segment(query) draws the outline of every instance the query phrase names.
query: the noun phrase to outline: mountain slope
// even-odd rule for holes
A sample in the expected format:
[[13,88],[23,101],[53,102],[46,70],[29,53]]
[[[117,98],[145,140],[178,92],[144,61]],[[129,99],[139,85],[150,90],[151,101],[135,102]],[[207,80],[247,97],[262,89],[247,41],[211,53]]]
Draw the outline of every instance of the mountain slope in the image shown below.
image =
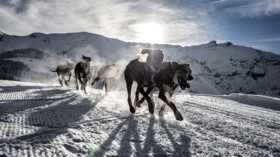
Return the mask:
[[[0,52],[4,52],[11,51],[15,49],[20,49],[33,48],[56,57],[60,60],[49,65],[54,68],[60,64],[65,64],[67,59],[75,63],[80,60],[81,55],[92,56],[92,65],[109,64],[115,63],[122,64],[124,68],[128,62],[136,57],[139,52],[145,48],[157,48],[162,49],[165,53],[165,61],[177,61],[181,63],[191,63],[191,67],[193,72],[194,78],[190,92],[194,93],[215,94],[245,93],[260,94],[280,97],[280,84],[277,82],[280,77],[280,56],[275,54],[247,47],[234,45],[230,42],[218,44],[214,41],[201,45],[185,47],[170,45],[154,45],[139,43],[131,43],[109,38],[94,34],[84,32],[80,33],[58,34],[50,34],[34,33],[28,36],[15,36],[4,34],[0,44]],[[25,64],[30,65],[27,59],[6,58],[6,59],[16,61],[21,61]],[[44,58],[42,60],[47,63],[50,61]],[[123,79],[118,83],[123,85]],[[45,74],[48,71],[44,70]]]
[[[129,113],[125,92],[119,91],[110,92],[108,96],[104,96],[104,91],[89,88],[89,94],[84,96],[83,92],[78,92],[72,88],[65,88],[35,83],[7,81],[0,81],[0,97],[1,101],[0,108],[0,156],[94,156],[188,156],[280,156],[280,101],[276,98],[238,94],[226,96],[220,96],[184,94],[175,94],[172,99],[185,119],[181,122],[177,121],[168,106],[164,112],[165,117],[160,119],[157,115],[153,116],[148,113],[147,105],[145,104],[136,110],[136,114]],[[156,107],[156,114],[159,110],[161,102],[155,95]],[[258,99],[262,99],[262,103],[255,103]]]

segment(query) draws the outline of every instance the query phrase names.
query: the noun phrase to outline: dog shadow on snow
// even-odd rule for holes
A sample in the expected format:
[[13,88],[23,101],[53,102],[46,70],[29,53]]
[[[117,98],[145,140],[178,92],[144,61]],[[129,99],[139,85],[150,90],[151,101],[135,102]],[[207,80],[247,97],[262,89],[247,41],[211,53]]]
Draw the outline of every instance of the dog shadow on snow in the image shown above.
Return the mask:
[[0,86],[0,92],[3,93],[1,92],[5,93],[9,93],[22,92],[32,89],[32,90],[36,89],[35,90],[39,88],[35,86],[29,86],[17,85],[13,86],[11,85],[9,86]]
[[[115,144],[113,144],[115,140],[119,141],[120,147],[117,152],[117,156],[128,156],[132,155],[137,156],[179,156],[191,156],[190,150],[191,138],[181,133],[179,137],[172,134],[171,127],[163,120],[157,121],[153,115],[148,120],[147,125],[143,125],[140,121],[141,115],[140,117],[130,114],[119,124],[115,128],[109,135],[109,136],[104,142],[100,144],[100,150],[95,154],[98,156],[102,156],[106,155],[106,151],[110,151],[109,148]],[[97,96],[97,99],[93,100],[87,98],[83,98],[78,94],[74,93],[70,94],[65,90],[59,90],[51,89],[48,91],[44,90],[47,100],[47,105],[42,105],[38,104],[38,107],[30,112],[29,113],[25,120],[28,125],[38,127],[38,130],[32,133],[18,136],[16,139],[27,142],[42,144],[47,144],[53,142],[57,136],[64,134],[68,136],[69,128],[75,128],[76,124],[80,123],[82,118],[95,108],[96,104],[101,101],[104,97],[103,95]],[[86,154],[89,152],[84,152],[80,150],[72,148],[67,142],[64,146],[67,150],[75,154]],[[174,148],[168,148],[163,144],[169,140]],[[58,95],[60,99],[50,100],[47,99],[57,95]],[[158,141],[158,136],[162,136],[162,139],[165,141]],[[142,135],[147,135],[144,138],[140,135],[140,131]],[[116,138],[120,136],[120,139]]]
[[[34,108],[40,107],[52,102],[64,99],[67,97],[51,98],[51,97],[55,95],[60,95],[58,96],[65,95],[68,91],[69,93],[70,89],[63,90],[59,89],[44,90],[44,93],[39,86],[24,86],[18,85],[16,86],[10,86],[0,87],[0,97],[2,97],[2,101],[0,98],[0,121],[3,121],[8,114],[16,114],[22,111],[24,112],[30,109],[31,110]],[[32,91],[27,91],[30,90]]]
[[[94,109],[97,103],[105,97],[101,96],[95,100],[91,100],[88,98],[83,98],[78,94],[73,93],[73,94],[64,95],[62,90],[62,97],[54,101],[50,101],[48,105],[36,109],[35,112],[31,112],[26,119],[27,123],[32,126],[36,126],[40,128],[40,129],[33,133],[17,137],[16,139],[38,143],[51,143],[54,138],[62,134],[68,133],[70,128],[75,128],[76,124],[80,124],[80,120]],[[47,140],[37,140],[39,139],[46,139],[43,137],[47,137]]]
[[[115,139],[117,134],[121,134],[122,137],[120,141],[120,147],[117,153],[117,156],[174,156],[178,156],[191,157],[190,147],[191,143],[191,138],[186,136],[187,135],[180,134],[180,140],[176,140],[172,134],[168,129],[174,129],[167,126],[165,120],[158,121],[152,116],[150,117],[147,130],[144,130],[145,125],[138,124],[138,117],[131,114],[121,123],[113,130],[106,141],[100,146],[100,151],[95,155],[100,156],[104,156],[106,153],[106,151],[110,151],[110,146]],[[139,126],[145,131],[146,135],[145,139],[141,139],[139,133]],[[164,145],[164,143],[169,140],[172,143],[174,150],[171,150]],[[166,136],[163,134],[167,134],[168,139],[163,137],[164,141],[157,141],[158,136]],[[156,125],[160,125],[160,130],[164,131],[155,130]],[[133,142],[134,148],[131,147]]]

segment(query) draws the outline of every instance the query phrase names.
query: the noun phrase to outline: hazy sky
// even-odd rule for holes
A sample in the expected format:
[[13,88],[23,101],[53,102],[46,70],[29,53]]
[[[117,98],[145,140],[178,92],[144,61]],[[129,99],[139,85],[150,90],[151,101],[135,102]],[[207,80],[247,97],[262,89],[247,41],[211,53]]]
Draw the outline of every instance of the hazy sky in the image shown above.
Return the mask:
[[229,41],[235,44],[240,45],[248,46],[280,54],[280,0],[177,0],[76,0],[0,0],[0,31],[8,34],[19,35],[27,35],[33,32],[54,33],[83,32],[89,32],[103,35],[108,37],[115,38],[126,41],[145,42],[156,42],[186,46],[202,44],[214,40],[221,42]]

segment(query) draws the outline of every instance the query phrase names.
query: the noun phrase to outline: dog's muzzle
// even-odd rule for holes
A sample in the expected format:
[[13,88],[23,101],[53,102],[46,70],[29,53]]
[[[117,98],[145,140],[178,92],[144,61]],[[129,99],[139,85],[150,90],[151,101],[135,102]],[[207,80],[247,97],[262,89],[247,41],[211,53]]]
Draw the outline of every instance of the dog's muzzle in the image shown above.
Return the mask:
[[185,90],[186,88],[190,88],[190,84],[188,83],[187,82],[187,81],[180,77],[178,80],[178,82],[182,90]]
[[191,75],[189,75],[187,79],[188,81],[192,81],[193,80],[193,76]]

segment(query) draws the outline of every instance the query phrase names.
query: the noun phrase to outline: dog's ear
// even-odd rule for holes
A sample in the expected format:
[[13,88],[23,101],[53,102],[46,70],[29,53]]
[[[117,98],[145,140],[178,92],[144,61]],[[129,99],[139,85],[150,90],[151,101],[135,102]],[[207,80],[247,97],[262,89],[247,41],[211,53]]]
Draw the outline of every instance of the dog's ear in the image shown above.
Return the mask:
[[67,60],[67,65],[69,66],[70,64],[70,66],[74,65]]
[[190,64],[188,62],[187,64],[183,64],[186,66],[190,66]]
[[155,52],[155,50],[149,49],[143,49],[141,53],[142,54],[146,54],[150,55],[150,54]]
[[143,49],[141,53],[142,54],[144,54],[149,53],[149,49]]

